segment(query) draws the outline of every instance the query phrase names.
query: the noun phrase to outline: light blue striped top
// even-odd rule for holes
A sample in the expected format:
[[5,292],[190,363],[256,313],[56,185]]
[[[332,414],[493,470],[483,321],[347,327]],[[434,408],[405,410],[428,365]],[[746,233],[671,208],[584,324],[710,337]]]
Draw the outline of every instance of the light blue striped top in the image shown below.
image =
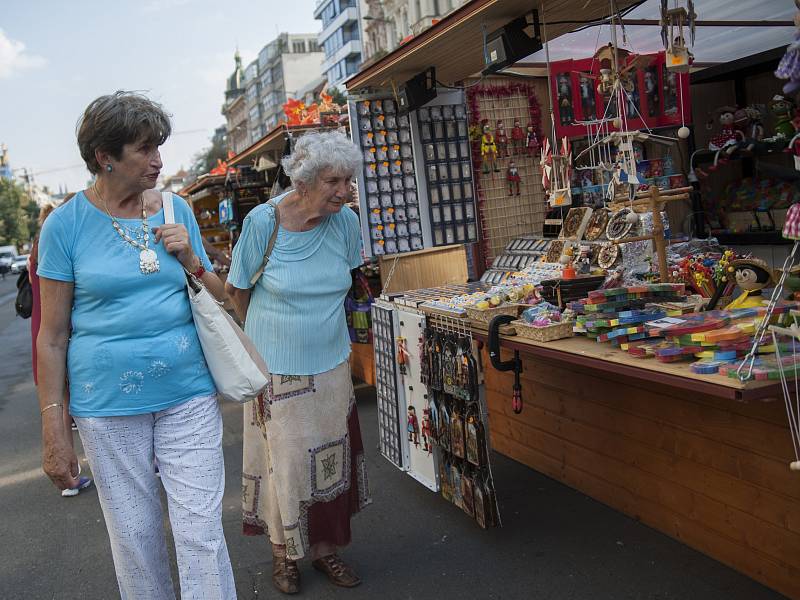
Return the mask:
[[[253,341],[273,374],[312,375],[328,371],[349,358],[350,342],[344,310],[344,299],[351,285],[350,270],[362,264],[360,231],[358,216],[346,206],[339,212],[326,218],[312,230],[294,233],[280,226],[269,264],[253,289],[244,330]],[[250,289],[249,281],[260,265],[275,223],[274,210],[269,204],[263,204],[253,209],[245,218],[241,235],[234,248],[228,282],[238,289]],[[283,194],[274,200],[278,204],[287,194]]]

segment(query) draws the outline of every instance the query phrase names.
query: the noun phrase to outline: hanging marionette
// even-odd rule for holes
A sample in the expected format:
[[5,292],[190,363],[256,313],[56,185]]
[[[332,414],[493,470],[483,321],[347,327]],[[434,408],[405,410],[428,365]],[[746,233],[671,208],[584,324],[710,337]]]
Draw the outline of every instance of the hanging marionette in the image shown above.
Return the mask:
[[514,195],[513,190],[516,187],[516,195],[520,196],[520,185],[521,179],[518,168],[516,166],[514,160],[510,161],[507,169],[508,195],[510,196]]
[[536,132],[534,127],[532,123],[529,123],[527,126],[525,145],[528,156],[534,156],[539,152],[540,146]]
[[508,148],[508,137],[505,130],[504,124],[502,120],[498,120],[496,124],[495,137],[495,141],[497,148],[499,158],[506,158],[508,155],[507,146]]
[[522,127],[519,119],[514,119],[514,125],[511,132],[511,139],[514,154],[519,154],[521,153],[525,143],[525,132]]
[[407,411],[407,425],[408,441],[414,443],[415,446],[419,447],[419,425],[414,406],[409,404]]
[[497,165],[497,148],[494,137],[490,129],[488,120],[484,119],[482,122],[482,128],[483,132],[481,138],[481,157],[483,165],[482,172],[487,175],[490,171],[490,163],[491,165],[491,170],[495,172],[499,172]]

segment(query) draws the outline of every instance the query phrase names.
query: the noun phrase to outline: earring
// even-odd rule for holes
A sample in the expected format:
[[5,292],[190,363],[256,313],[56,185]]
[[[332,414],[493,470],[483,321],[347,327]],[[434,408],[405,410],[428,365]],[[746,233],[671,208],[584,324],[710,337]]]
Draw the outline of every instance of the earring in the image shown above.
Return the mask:
[[107,164],[106,167],[107,172],[112,172],[113,170],[113,168],[111,164]]

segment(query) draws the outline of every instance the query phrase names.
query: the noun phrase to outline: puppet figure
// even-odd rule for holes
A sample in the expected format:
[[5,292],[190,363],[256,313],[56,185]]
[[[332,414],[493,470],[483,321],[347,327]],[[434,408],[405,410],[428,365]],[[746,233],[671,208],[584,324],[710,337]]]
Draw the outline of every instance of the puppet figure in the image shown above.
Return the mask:
[[516,166],[514,161],[512,159],[509,163],[507,171],[508,193],[509,197],[513,195],[513,188],[516,187],[516,195],[519,196],[520,194],[520,185],[521,179],[518,168]]
[[793,138],[795,130],[792,124],[793,103],[791,100],[777,94],[769,103],[769,107],[775,119],[775,132],[776,136],[781,136],[787,139]]
[[726,306],[726,311],[738,308],[750,308],[764,306],[767,300],[762,295],[762,290],[773,283],[774,272],[764,260],[757,258],[745,258],[732,261],[731,265],[734,270],[736,283],[743,293]]
[[514,127],[512,128],[511,137],[514,155],[521,153],[524,143],[525,137],[525,133],[518,118],[516,119],[514,121]]
[[574,113],[572,103],[572,88],[569,76],[564,73],[558,77],[558,100],[560,120],[562,125],[571,125],[574,120]]
[[528,156],[533,156],[537,154],[540,148],[540,146],[536,132],[532,123],[528,123],[527,127],[525,144]]
[[490,167],[495,172],[499,172],[497,164],[497,148],[494,137],[490,130],[490,127],[487,120],[483,120],[483,133],[481,137],[481,147],[480,147],[482,163],[483,163],[482,172],[487,175],[490,171]]
[[425,408],[423,411],[423,416],[421,430],[421,435],[423,443],[423,448],[426,452],[431,453],[432,449],[431,439],[432,433],[431,412],[430,408]]
[[415,446],[419,446],[419,425],[414,406],[409,404],[407,412],[407,425],[408,441],[414,443]]
[[498,158],[506,158],[508,155],[508,137],[505,130],[504,125],[502,120],[498,120],[496,125],[495,136],[495,141],[498,152]]
[[[733,127],[736,109],[729,106],[717,108],[716,112],[720,130],[717,134],[713,136],[709,142],[709,149],[716,151],[731,146],[732,150],[736,148],[736,143],[742,138],[741,134],[737,135],[737,131]],[[712,128],[711,122],[708,122],[707,128]]]

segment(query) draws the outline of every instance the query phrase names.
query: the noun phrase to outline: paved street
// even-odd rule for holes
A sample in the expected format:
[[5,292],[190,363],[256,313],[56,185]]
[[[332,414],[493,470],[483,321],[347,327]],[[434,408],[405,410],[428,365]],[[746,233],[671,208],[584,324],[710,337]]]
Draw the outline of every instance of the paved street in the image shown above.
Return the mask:
[[[753,581],[655,531],[513,461],[494,455],[495,479],[505,528],[484,532],[460,511],[395,469],[377,454],[374,390],[365,387],[359,391],[359,406],[375,503],[354,520],[354,544],[342,554],[362,575],[365,584],[353,590],[335,589],[307,563],[302,564],[302,598],[393,599],[467,599],[607,600],[635,599],[772,600],[782,597]],[[2,510],[2,546],[0,550],[0,599],[62,599],[107,600],[118,597],[109,546],[95,490],[64,500],[40,470],[39,416],[31,374],[29,323],[13,315],[14,278],[8,278],[0,283],[0,506]],[[224,405],[227,487],[224,504],[225,527],[240,599],[278,598],[270,583],[270,555],[266,539],[243,537],[240,533],[241,407]]]

